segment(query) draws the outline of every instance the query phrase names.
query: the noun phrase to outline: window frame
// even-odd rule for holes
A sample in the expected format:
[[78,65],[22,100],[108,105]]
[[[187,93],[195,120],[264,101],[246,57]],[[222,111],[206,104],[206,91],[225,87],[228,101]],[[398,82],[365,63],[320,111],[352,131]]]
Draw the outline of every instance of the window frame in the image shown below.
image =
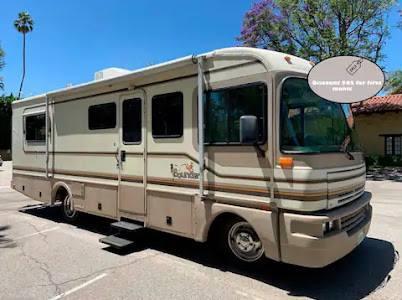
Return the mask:
[[[45,139],[43,140],[27,140],[27,118],[37,116],[44,115],[45,119],[45,132],[46,130],[46,112],[44,111],[39,111],[41,112],[37,112],[29,114],[24,114],[23,116],[24,128],[23,126],[24,132],[24,140],[26,144],[29,144],[34,146],[37,145],[45,145],[46,143],[46,131],[45,134]],[[50,126],[50,123],[49,124]]]
[[[139,97],[135,97],[133,98],[127,98],[122,101],[121,108],[121,119],[122,137],[121,135],[123,145],[140,145],[142,144],[143,136],[143,99]],[[124,139],[124,104],[126,101],[130,101],[131,100],[136,100],[140,102],[140,113],[141,119],[140,136],[140,140],[137,142],[126,142]]]
[[[380,136],[384,138],[383,144],[384,156],[395,156],[402,157],[402,143],[401,146],[401,154],[395,154],[395,138],[398,137],[401,139],[401,144],[402,142],[402,133],[400,134],[381,134]],[[392,154],[387,154],[387,138],[392,138]]]
[[[281,113],[281,109],[283,94],[283,87],[286,81],[290,79],[303,79],[307,81],[308,79],[307,77],[291,75],[282,78],[278,87],[279,93],[279,101],[278,105],[279,109],[279,113],[278,118],[279,124],[278,129],[279,127],[279,132],[277,132],[278,136],[279,144],[279,151],[281,154],[290,155],[296,155],[311,156],[319,154],[332,154],[337,153],[335,154],[342,153],[343,152],[337,151],[330,151],[322,152],[318,151],[310,152],[304,152],[288,150],[283,149],[282,138],[281,134],[283,129],[282,126]],[[343,109],[341,109],[344,116],[346,121],[346,115]],[[361,152],[361,150],[359,150],[355,152]]]
[[[109,101],[111,102],[107,102],[96,104],[95,104],[88,106],[88,130],[91,131],[107,130],[116,129],[118,125],[117,122],[118,124],[117,111],[118,113],[117,105],[115,101]],[[113,104],[115,109],[115,115],[114,113],[115,119],[114,125],[113,127],[101,128],[91,128],[90,123],[90,110],[91,108],[100,106],[105,105],[111,105],[109,104]]]
[[[183,137],[184,133],[184,93],[181,91],[173,91],[175,92],[170,92],[158,94],[153,95],[151,99],[151,132],[153,139],[178,139]],[[181,96],[181,116],[182,120],[181,127],[181,132],[180,134],[172,135],[155,135],[153,131],[154,127],[154,100],[159,97],[168,95],[172,95],[174,94],[180,94]]]
[[[206,125],[205,116],[208,112],[207,106],[207,101],[206,97],[208,92],[217,92],[225,90],[237,89],[245,87],[262,85],[264,88],[264,94],[265,92],[263,103],[263,139],[256,144],[260,146],[267,144],[268,134],[268,86],[267,82],[263,81],[256,81],[249,83],[241,84],[233,86],[226,87],[214,89],[205,90],[203,96],[205,100],[204,107],[204,139],[205,141],[205,135]],[[243,144],[239,141],[240,142],[206,142],[204,141],[204,145],[207,146],[251,146],[247,144]],[[198,112],[197,114],[197,121],[198,119]]]

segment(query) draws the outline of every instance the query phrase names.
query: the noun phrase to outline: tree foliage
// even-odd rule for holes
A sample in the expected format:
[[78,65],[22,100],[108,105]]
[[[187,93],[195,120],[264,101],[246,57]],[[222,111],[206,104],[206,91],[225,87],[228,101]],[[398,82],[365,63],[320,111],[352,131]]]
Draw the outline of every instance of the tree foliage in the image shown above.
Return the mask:
[[402,70],[397,70],[397,71],[390,73],[386,82],[384,89],[384,91],[388,92],[390,94],[402,94]]
[[13,94],[8,95],[10,96],[6,96],[4,95],[0,96],[0,149],[10,149],[11,147],[11,132],[12,132],[11,128],[12,112],[11,103],[16,99],[13,95]]
[[380,62],[383,58],[382,49],[388,33],[388,27],[386,21],[387,12],[393,4],[393,0],[363,0],[359,1],[341,0],[259,0],[246,14],[244,19],[240,37],[237,39],[247,46],[258,47],[287,53],[302,57],[316,62],[332,56],[341,55],[356,55],[365,57],[375,62]]
[[14,26],[19,33],[25,34],[32,31],[33,29],[34,23],[29,13],[27,12],[21,12],[18,14],[18,18],[14,21]]
[[14,101],[18,99],[12,94],[14,93],[11,93],[11,94],[7,96],[5,95],[1,95],[0,98],[0,103],[2,104],[7,103],[11,104]]

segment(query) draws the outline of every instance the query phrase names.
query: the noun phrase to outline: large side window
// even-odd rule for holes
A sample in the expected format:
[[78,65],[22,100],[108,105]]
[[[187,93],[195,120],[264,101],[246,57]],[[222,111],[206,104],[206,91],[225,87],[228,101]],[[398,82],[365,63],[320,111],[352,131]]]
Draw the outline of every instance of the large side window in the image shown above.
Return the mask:
[[183,136],[183,94],[180,92],[172,93],[154,96],[152,99],[152,133],[154,138],[177,138]]
[[252,115],[257,117],[258,123],[258,140],[260,144],[266,142],[266,128],[267,124],[266,115],[267,89],[265,84],[261,83],[257,83],[247,85],[222,89],[207,92],[204,99],[205,103],[205,142],[211,144],[240,144],[240,117],[246,115]]
[[45,142],[46,137],[45,120],[45,115],[44,113],[42,114],[34,115],[25,117],[25,130],[26,128],[25,137],[27,142]]
[[142,138],[142,124],[141,103],[141,99],[139,98],[124,100],[123,105],[123,141],[125,144],[136,143],[140,143]]
[[108,129],[116,127],[116,103],[105,103],[107,104],[102,104],[90,106],[88,110],[88,119],[89,129],[92,130]]

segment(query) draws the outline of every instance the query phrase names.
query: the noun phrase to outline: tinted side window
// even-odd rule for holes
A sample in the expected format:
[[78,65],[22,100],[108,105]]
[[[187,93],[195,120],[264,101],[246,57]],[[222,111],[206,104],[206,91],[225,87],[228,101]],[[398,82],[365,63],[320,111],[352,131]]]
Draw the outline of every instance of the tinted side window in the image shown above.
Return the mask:
[[88,111],[89,129],[91,130],[108,129],[116,127],[116,103],[107,103],[98,105],[90,106]]
[[181,137],[183,133],[183,94],[180,92],[173,93],[154,96],[152,100],[152,131],[153,137],[158,138],[174,138]]
[[211,143],[232,144],[240,143],[240,117],[244,115],[253,115],[257,117],[258,123],[258,142],[263,143],[266,139],[266,128],[267,124],[266,115],[267,90],[266,85],[261,83],[228,88],[214,91],[208,91],[205,96],[205,143]]
[[137,98],[133,99],[128,99],[123,102],[123,143],[137,143],[141,142],[142,136],[142,124],[141,103],[141,99]]
[[26,134],[26,141],[31,142],[44,142],[46,138],[46,133],[45,114],[40,114],[38,115],[28,116],[25,118]]

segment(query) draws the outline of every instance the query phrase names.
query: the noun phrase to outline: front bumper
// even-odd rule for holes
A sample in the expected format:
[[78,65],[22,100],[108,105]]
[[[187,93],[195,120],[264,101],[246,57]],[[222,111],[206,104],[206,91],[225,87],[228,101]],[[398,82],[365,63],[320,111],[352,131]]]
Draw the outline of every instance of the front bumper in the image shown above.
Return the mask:
[[[367,234],[370,226],[372,214],[372,208],[369,203],[371,199],[371,194],[366,192],[359,198],[345,206],[332,210],[326,212],[309,215],[284,212],[280,217],[280,230],[281,260],[287,263],[314,268],[320,268],[332,263],[341,258],[349,253],[363,241]],[[336,228],[330,232],[324,233],[322,229],[324,224],[330,221],[335,222]]]

